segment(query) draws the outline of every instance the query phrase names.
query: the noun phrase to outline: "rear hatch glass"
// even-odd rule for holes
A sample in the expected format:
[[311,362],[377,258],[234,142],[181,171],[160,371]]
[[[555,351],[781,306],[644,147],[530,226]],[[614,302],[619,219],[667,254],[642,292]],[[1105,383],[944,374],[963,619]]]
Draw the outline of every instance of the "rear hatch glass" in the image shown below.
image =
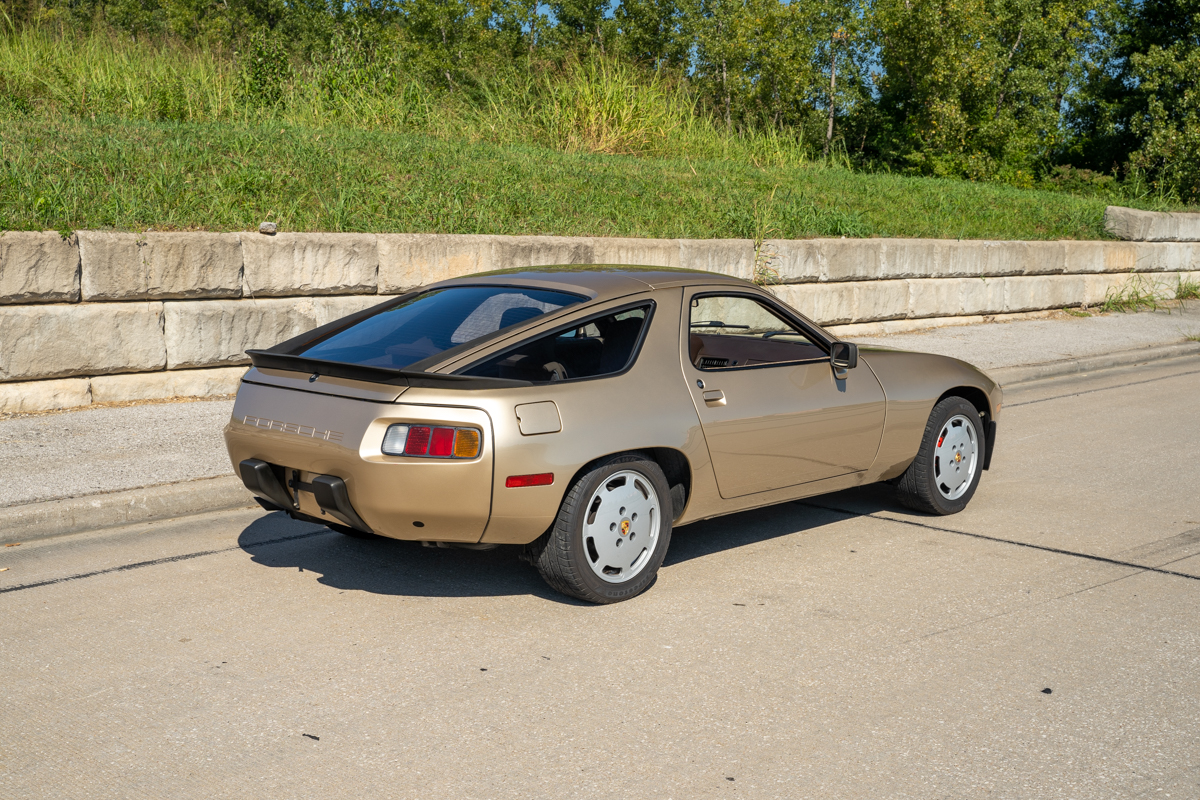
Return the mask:
[[308,358],[360,366],[417,371],[440,360],[445,351],[467,346],[505,329],[583,301],[582,297],[562,292],[532,288],[493,286],[458,286],[424,292],[339,330],[293,354]]

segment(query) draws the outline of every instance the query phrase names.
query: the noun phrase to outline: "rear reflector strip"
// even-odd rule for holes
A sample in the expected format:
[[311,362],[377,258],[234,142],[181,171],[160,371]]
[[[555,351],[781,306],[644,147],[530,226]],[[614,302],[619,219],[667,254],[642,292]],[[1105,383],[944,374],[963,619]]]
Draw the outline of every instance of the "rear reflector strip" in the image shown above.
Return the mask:
[[507,477],[505,484],[506,488],[514,488],[551,485],[554,478],[553,473],[541,473],[539,474],[518,475]]
[[416,426],[412,426],[409,431],[406,444],[404,451],[404,455],[411,455],[422,456],[427,455],[431,433],[430,427]]

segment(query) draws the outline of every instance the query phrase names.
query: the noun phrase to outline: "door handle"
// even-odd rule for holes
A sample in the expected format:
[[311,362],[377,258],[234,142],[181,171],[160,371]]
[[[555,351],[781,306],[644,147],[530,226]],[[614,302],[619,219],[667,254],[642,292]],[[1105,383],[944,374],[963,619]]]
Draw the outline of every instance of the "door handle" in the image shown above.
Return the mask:
[[726,405],[726,398],[721,390],[709,390],[703,392],[703,398],[705,403],[710,406],[722,406]]

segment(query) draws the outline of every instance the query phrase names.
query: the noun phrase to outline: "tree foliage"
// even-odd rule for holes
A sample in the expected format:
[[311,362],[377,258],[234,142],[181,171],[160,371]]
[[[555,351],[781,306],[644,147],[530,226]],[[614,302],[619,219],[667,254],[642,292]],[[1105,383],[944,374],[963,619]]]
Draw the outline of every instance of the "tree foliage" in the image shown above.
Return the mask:
[[[410,91],[414,85],[490,103],[488,82],[505,75],[549,96],[610,79],[640,80],[691,108],[692,112],[736,133],[785,135],[864,167],[1028,185],[1033,182],[1097,189],[1123,180],[1192,203],[1200,200],[1200,0],[680,0],[553,0],[354,0],[342,4],[319,0],[0,0],[0,27],[50,26],[69,36],[106,31],[138,41],[206,48],[237,61],[244,97],[266,107],[285,101],[282,86],[298,74],[320,74],[320,89],[333,99],[351,87],[373,86],[380,92]],[[617,86],[603,95],[607,115],[623,95]]]
[[1157,192],[1175,194],[1191,203],[1200,200],[1200,82],[1200,0],[1115,0],[1097,11],[1104,36],[1099,46],[1083,60],[1083,84],[1076,106],[1065,120],[1075,135],[1065,149],[1065,156],[1081,166],[1101,171],[1127,170],[1145,178]]

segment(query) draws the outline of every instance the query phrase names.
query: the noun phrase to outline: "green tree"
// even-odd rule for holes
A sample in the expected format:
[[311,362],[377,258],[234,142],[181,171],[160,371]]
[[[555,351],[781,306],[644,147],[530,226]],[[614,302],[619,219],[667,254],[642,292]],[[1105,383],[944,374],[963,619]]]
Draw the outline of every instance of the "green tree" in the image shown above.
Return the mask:
[[693,80],[714,115],[732,127],[775,128],[801,128],[811,124],[815,132],[829,105],[830,61],[837,65],[838,81],[833,98],[835,109],[853,109],[862,98],[865,71],[851,44],[861,28],[862,12],[852,0],[828,0],[822,3],[784,3],[777,0],[697,0],[689,10],[686,29],[690,31],[695,53]]
[[1200,71],[1197,64],[1200,51],[1200,0],[1117,0],[1099,8],[1098,14],[1106,36],[1081,64],[1085,74],[1083,87],[1069,111],[1069,121],[1077,134],[1060,158],[1081,167],[1114,172],[1123,167],[1144,171],[1159,191],[1197,198],[1197,106],[1200,102]]
[[[1129,121],[1132,132],[1140,138],[1140,148],[1131,154],[1130,165],[1148,174],[1160,193],[1174,195],[1187,202],[1200,202],[1200,45],[1193,36],[1191,41],[1177,40],[1167,47],[1152,45],[1145,54],[1134,54],[1131,58],[1133,73],[1138,80],[1138,90],[1146,96],[1145,112]],[[1191,19],[1193,29],[1200,32],[1200,12]]]
[[686,9],[676,0],[623,0],[614,12],[621,54],[637,63],[650,66],[655,69],[670,68],[683,70],[687,68],[691,49],[691,41],[688,34]]
[[985,178],[999,175],[1017,183],[1028,182],[1063,139],[1061,111],[1074,79],[1079,56],[1096,35],[1089,8],[1068,0],[876,0],[873,20],[881,57],[879,110],[884,120],[875,137],[877,152],[887,160],[902,162],[923,173]]

